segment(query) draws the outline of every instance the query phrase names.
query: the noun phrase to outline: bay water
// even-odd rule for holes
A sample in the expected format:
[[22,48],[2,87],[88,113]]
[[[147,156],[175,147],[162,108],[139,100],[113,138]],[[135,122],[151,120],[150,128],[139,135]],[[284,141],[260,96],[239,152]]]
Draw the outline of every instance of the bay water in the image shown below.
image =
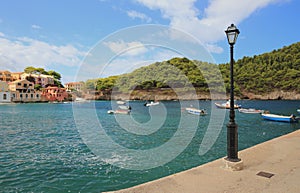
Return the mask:
[[[111,101],[92,101],[87,103],[73,104],[50,104],[46,103],[32,104],[16,104],[0,105],[0,192],[98,192],[122,189],[156,179],[200,165],[222,157],[226,156],[226,126],[228,122],[229,110],[218,110],[224,112],[225,117],[220,128],[211,139],[213,143],[205,153],[199,153],[199,148],[207,132],[208,125],[216,119],[212,114],[214,106],[213,101],[197,101],[200,107],[205,109],[208,114],[200,117],[183,112],[183,107],[190,107],[191,101],[161,101],[165,113],[162,115],[154,110],[156,107],[145,107],[143,101],[130,101],[129,105],[133,108],[131,115],[121,115],[130,117],[144,129],[140,134],[133,134],[124,128],[116,116],[107,113],[112,107]],[[158,148],[175,137],[175,142],[174,148],[178,147],[182,148],[174,158],[152,167],[145,167],[152,164],[144,160],[145,168],[138,169],[127,167],[127,163],[132,163],[136,160],[126,154],[120,154],[109,157],[114,150],[110,147],[108,141],[98,141],[97,147],[102,151],[93,151],[88,142],[83,136],[77,116],[82,117],[85,121],[92,117],[87,114],[91,109],[95,112],[95,116],[101,126],[105,130],[105,134],[121,146],[127,149],[140,150],[144,153],[148,150]],[[236,121],[238,125],[239,141],[239,149],[241,150],[299,129],[300,123],[284,123],[267,121],[263,120],[259,114],[244,114],[236,111]],[[293,114],[299,116],[296,111],[300,106],[300,101],[286,101],[282,100],[274,101],[241,100],[236,102],[244,108],[252,108],[268,110],[272,113],[288,115]],[[176,137],[177,128],[185,121],[189,123],[197,120],[194,130],[188,127]],[[159,129],[147,133],[146,129],[151,126],[151,120],[157,118],[163,118],[160,125],[155,125]],[[163,157],[167,160],[167,156],[154,152],[153,159],[147,161],[152,162],[158,157]],[[93,127],[91,122],[86,122],[86,128]],[[74,108],[77,114],[75,117]]]

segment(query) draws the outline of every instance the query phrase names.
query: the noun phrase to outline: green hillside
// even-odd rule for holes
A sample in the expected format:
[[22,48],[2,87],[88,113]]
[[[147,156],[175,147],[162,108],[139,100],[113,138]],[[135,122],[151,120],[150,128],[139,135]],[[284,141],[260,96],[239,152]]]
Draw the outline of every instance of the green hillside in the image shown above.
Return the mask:
[[[222,92],[225,84],[226,91],[229,92],[229,64],[222,64],[218,65],[199,61],[193,61],[186,58],[174,58],[167,61],[157,62],[148,66],[140,68],[130,73],[126,74],[93,80],[86,81],[87,88],[95,88],[99,91],[107,91],[114,89],[122,92],[126,92],[134,90],[155,90],[172,88],[187,90],[192,87],[196,88],[197,92],[207,92],[211,91]],[[300,42],[270,52],[251,57],[245,57],[236,61],[234,66],[235,74],[235,91],[238,96],[243,97],[244,93],[265,94],[274,91],[286,91],[290,92],[294,91],[300,94]],[[222,75],[218,74],[220,69]]]
[[208,87],[213,84],[216,85],[212,88],[218,91],[222,91],[222,85],[223,81],[221,75],[217,76],[217,65],[204,62],[192,61],[186,58],[174,58],[167,61],[161,62],[157,62],[148,66],[140,68],[128,74],[122,75],[119,78],[116,85],[123,91],[134,90],[142,90],[164,88],[171,88],[175,89],[182,88],[182,89],[197,88],[197,90],[204,92],[209,92]]
[[[241,91],[247,92],[258,93],[267,93],[271,92],[275,90],[290,91],[295,91],[300,93],[300,42],[299,42],[268,53],[265,53],[257,56],[249,57],[245,57],[241,59],[236,61],[234,68],[235,68],[235,79],[236,83]],[[229,76],[229,64],[221,64],[220,68],[225,78]]]

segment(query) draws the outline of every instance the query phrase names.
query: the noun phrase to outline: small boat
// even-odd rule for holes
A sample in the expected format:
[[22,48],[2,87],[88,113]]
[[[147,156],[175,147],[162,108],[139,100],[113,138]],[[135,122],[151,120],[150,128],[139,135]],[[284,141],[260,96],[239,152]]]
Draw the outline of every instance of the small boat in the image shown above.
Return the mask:
[[131,107],[129,106],[123,105],[119,105],[119,108],[125,110],[131,110]]
[[144,106],[149,106],[147,107],[152,106],[159,105],[159,102],[155,102],[151,101],[150,103],[145,103]]
[[117,110],[113,111],[115,110],[108,110],[107,113],[110,114],[130,114],[130,110],[118,109]]
[[191,108],[186,108],[186,111],[191,114],[202,116],[207,114],[204,109],[199,109],[193,108],[189,107]]
[[251,108],[248,109],[244,108],[239,108],[238,111],[242,113],[255,114],[259,114],[265,112],[263,110],[259,110]]
[[300,109],[297,109],[297,111],[300,115]]
[[84,102],[88,102],[88,100],[85,100],[87,99],[77,97],[74,101],[75,102],[79,103]]
[[263,113],[261,114],[263,119],[272,121],[285,122],[290,122],[288,123],[294,122],[298,122],[298,119],[293,114],[289,116],[280,115],[272,114]]
[[[225,103],[221,103],[223,104],[217,103],[214,104],[219,108],[226,109],[230,109],[230,100],[229,100]],[[234,104],[234,109],[237,109],[241,107],[241,105]]]
[[117,101],[116,103],[120,105],[123,105],[127,103],[123,101],[122,101]]
[[110,114],[114,114],[115,111],[111,110],[108,110],[107,113]]

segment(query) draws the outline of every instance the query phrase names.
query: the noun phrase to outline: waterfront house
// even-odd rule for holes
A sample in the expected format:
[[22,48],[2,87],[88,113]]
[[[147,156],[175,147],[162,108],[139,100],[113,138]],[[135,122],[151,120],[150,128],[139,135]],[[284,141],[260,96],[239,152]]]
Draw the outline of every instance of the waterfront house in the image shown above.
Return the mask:
[[9,82],[11,82],[13,80],[11,74],[11,72],[10,72],[6,70],[7,71],[0,71],[0,81]]
[[21,75],[25,72],[12,72],[11,74],[12,78],[12,81],[21,80]]
[[12,102],[37,102],[41,101],[41,92],[34,89],[34,83],[27,80],[18,80],[16,81],[15,81],[8,83],[9,90],[11,91],[11,96]]
[[83,90],[84,86],[84,82],[69,82],[71,83],[66,83],[65,86],[67,92],[76,91],[82,92],[81,91]]
[[42,89],[42,100],[45,101],[51,101],[49,102],[57,101],[61,101],[59,102],[66,100],[68,97],[68,93],[66,92],[66,88],[60,88],[56,86],[49,86],[49,87]]
[[0,103],[10,103],[11,101],[11,94],[8,88],[8,83],[3,81],[0,81]]
[[44,88],[48,86],[49,85],[53,85],[54,83],[54,77],[50,75],[38,74],[33,74],[23,73],[21,76],[21,80],[30,79],[32,79],[34,83],[34,84],[38,84],[42,86]]

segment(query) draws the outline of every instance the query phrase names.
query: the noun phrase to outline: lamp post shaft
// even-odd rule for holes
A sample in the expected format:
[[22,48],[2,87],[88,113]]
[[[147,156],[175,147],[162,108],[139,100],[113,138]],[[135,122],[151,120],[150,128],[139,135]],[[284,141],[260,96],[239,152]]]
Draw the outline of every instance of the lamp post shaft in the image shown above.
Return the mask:
[[234,100],[234,74],[233,65],[234,61],[233,56],[233,44],[231,44],[230,47],[230,77],[231,75],[230,82],[230,86],[231,84],[230,91],[230,114],[229,118],[230,118],[229,122],[227,125],[227,160],[234,162],[237,162],[241,160],[238,157],[238,134],[237,129],[238,127],[236,123],[235,124],[235,119]]
[[230,45],[230,122],[234,122],[233,123],[235,122],[234,118],[235,120],[234,102],[234,77],[233,62],[234,62],[233,55],[233,50],[234,46],[232,45]]

